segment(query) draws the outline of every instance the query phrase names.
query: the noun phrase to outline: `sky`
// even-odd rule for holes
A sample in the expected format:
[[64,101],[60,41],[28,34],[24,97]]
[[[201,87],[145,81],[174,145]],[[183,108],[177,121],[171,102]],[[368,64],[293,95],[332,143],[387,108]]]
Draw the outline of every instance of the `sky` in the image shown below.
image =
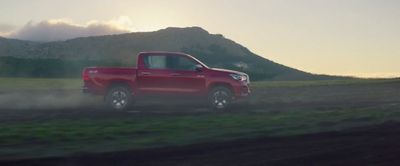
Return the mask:
[[84,36],[125,33],[127,32],[152,31],[169,27],[185,27],[198,26],[203,28],[211,33],[220,34],[241,44],[255,53],[278,63],[309,72],[320,74],[343,75],[363,77],[400,77],[400,1],[396,0],[67,0],[0,0],[0,36],[30,40],[47,41]]

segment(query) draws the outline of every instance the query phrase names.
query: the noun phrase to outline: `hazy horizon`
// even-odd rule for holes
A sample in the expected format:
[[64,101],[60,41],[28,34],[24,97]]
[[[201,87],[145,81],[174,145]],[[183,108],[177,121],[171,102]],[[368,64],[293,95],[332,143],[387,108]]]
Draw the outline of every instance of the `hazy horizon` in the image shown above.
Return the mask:
[[48,41],[87,36],[114,34],[145,31],[153,31],[170,27],[189,27],[196,26],[201,27],[213,34],[221,34],[248,48],[255,53],[278,63],[312,73],[364,77],[400,77],[400,67],[397,63],[400,59],[400,19],[400,1],[390,0],[377,1],[373,0],[340,0],[336,1],[320,0],[270,0],[249,2],[242,0],[231,1],[225,0],[213,1],[209,0],[201,1],[190,1],[176,0],[166,1],[156,0],[150,1],[138,0],[126,1],[122,0],[116,1],[107,0],[95,1],[62,1],[54,0],[21,1],[1,0],[0,10],[8,14],[0,15],[0,36],[27,40]]

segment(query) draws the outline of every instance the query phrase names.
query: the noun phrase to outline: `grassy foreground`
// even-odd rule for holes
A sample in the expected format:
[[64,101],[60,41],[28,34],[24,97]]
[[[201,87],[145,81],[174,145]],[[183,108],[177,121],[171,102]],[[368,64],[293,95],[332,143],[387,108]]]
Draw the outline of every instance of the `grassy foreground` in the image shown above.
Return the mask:
[[371,110],[344,110],[301,110],[281,112],[251,113],[240,112],[217,114],[210,114],[190,116],[173,116],[139,117],[132,115],[127,115],[116,118],[102,118],[92,119],[86,118],[49,120],[45,121],[36,121],[20,123],[16,122],[2,123],[0,127],[0,159],[6,159],[32,157],[57,156],[77,153],[115,151],[177,145],[183,145],[195,143],[221,141],[268,136],[283,136],[339,130],[349,128],[382,123],[386,121],[395,121],[400,120],[400,110],[389,110],[385,111]]

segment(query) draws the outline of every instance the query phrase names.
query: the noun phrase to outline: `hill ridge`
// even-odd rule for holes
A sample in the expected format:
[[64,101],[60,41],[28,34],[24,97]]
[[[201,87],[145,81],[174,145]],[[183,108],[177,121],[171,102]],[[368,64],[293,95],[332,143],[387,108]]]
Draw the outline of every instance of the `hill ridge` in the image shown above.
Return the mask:
[[[122,34],[98,36],[82,37],[62,41],[44,42],[37,42],[14,39],[0,38],[0,56],[3,60],[0,65],[13,67],[13,64],[8,64],[3,61],[9,57],[23,61],[27,59],[53,59],[63,61],[76,61],[74,62],[86,61],[75,67],[80,69],[89,64],[100,65],[110,64],[125,66],[130,66],[135,64],[136,57],[137,53],[145,51],[165,51],[184,52],[190,54],[204,62],[209,66],[240,70],[249,73],[251,77],[257,80],[261,79],[268,80],[296,80],[319,79],[331,79],[335,77],[315,75],[282,65],[255,54],[248,49],[233,40],[226,38],[220,34],[211,34],[206,30],[200,27],[195,26],[182,28],[178,27],[170,27],[151,32],[135,32]],[[35,69],[35,66],[30,67]]]

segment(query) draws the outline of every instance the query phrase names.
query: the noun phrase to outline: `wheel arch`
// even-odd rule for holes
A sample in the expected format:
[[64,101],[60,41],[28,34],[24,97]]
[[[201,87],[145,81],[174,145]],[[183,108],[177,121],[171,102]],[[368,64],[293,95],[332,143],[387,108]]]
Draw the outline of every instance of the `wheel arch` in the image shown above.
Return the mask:
[[130,84],[128,83],[130,82],[124,81],[120,80],[122,81],[114,81],[110,82],[106,88],[106,94],[108,93],[110,89],[116,87],[120,86],[128,88],[128,89],[133,96],[133,92]]
[[223,87],[227,88],[232,92],[230,93],[234,93],[234,89],[233,89],[232,85],[228,84],[230,83],[222,82],[214,82],[216,83],[211,83],[208,87],[207,91],[210,92],[215,88],[218,87]]

